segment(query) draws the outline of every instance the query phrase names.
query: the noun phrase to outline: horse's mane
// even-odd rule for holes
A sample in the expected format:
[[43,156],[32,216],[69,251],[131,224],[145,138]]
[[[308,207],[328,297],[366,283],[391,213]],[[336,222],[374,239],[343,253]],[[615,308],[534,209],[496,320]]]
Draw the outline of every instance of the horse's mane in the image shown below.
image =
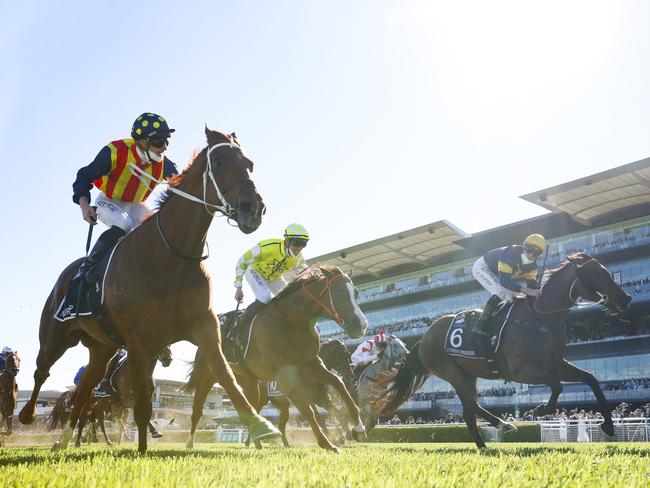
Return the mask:
[[587,261],[593,258],[585,253],[575,253],[575,254],[568,256],[566,260],[561,263],[558,267],[546,270],[543,275],[542,281],[545,286],[550,282],[558,277],[561,273],[564,270],[568,267],[573,264],[582,264]]
[[332,276],[336,274],[343,274],[343,272],[337,267],[333,265],[317,263],[309,267],[309,270],[302,273],[279,293],[274,297],[273,302],[279,301],[285,297],[290,295],[296,291],[305,284],[314,281]]
[[168,179],[168,186],[166,190],[159,195],[154,203],[153,208],[158,211],[161,210],[174,194],[171,188],[177,188],[180,186],[186,175],[202,151],[195,150],[192,155],[192,158],[188,164],[182,172]]

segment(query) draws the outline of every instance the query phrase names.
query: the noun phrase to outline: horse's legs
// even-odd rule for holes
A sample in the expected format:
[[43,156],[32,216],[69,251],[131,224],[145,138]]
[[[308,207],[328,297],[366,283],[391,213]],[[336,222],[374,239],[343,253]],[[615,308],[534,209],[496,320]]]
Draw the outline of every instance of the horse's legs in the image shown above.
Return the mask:
[[[66,327],[51,323],[55,319],[49,317],[41,319],[41,328],[45,328],[45,320],[49,321],[49,334],[45,337],[41,337],[40,342],[40,346],[36,361],[36,369],[34,373],[34,386],[30,398],[21,410],[19,414],[19,419],[22,424],[30,424],[36,419],[35,410],[36,403],[42,386],[50,374],[49,372],[52,365],[63,355],[65,351],[79,342],[79,337],[69,337]],[[45,317],[46,311],[44,309],[43,316]]]
[[[193,449],[194,445],[194,439],[197,426],[203,414],[202,409],[206,399],[215,381],[210,371],[203,370],[203,376],[210,376],[203,381],[198,382],[194,393],[193,406],[191,421],[191,429],[186,444],[186,449]],[[194,366],[197,367],[198,363]]]
[[89,418],[87,408],[90,402],[87,402],[83,405],[77,427],[78,431],[77,436],[75,443],[75,447],[80,448],[82,441],[82,436],[83,430]]
[[452,383],[461,401],[463,408],[463,417],[473,439],[478,448],[485,448],[486,446],[484,441],[478,429],[476,419],[477,410],[476,408],[477,402],[475,380],[472,388],[472,384],[466,384],[464,377],[461,381]]
[[280,432],[267,420],[260,416],[251,405],[244,395],[241,388],[235,380],[233,373],[224,356],[221,347],[220,327],[217,318],[210,314],[203,326],[194,328],[190,339],[199,349],[199,353],[206,361],[212,372],[231,400],[242,422],[249,427],[249,431],[254,438],[263,439],[281,436]]
[[614,428],[610,410],[608,409],[607,401],[597,380],[592,374],[575,366],[566,360],[563,360],[560,369],[560,380],[570,382],[581,382],[590,386],[598,402],[599,408],[605,420],[601,425],[601,429],[609,436],[614,436]]
[[105,427],[105,408],[97,407],[100,409],[97,413],[97,417],[96,419],[99,424],[101,430],[106,443],[108,446],[112,446],[113,444],[108,435],[107,434]]
[[159,438],[163,436],[163,435],[156,427],[150,419],[148,423],[149,432],[151,433],[153,439],[154,438]]
[[338,448],[330,442],[323,432],[316,419],[314,411],[304,393],[306,386],[300,380],[292,369],[285,371],[281,371],[278,375],[277,380],[280,387],[297,408],[310,425],[318,443],[319,447],[338,453]]
[[341,378],[327,369],[320,358],[318,358],[301,370],[300,374],[302,378],[309,381],[333,386],[337,391],[345,403],[354,426],[352,431],[353,437],[357,440],[361,440],[365,435],[365,427],[361,421],[359,408],[352,398]]
[[[282,396],[274,397],[271,401],[276,407],[279,413],[278,424],[278,428],[281,432],[283,445],[288,448],[290,445],[286,436],[286,426],[288,422],[289,416],[290,403],[286,395]],[[268,394],[267,399],[264,403],[260,402],[260,405],[264,405],[268,399]]]
[[153,393],[154,387],[152,375],[155,364],[151,359],[150,355],[143,345],[143,341],[136,340],[128,342],[127,347],[129,351],[128,362],[128,369],[135,398],[133,412],[138,431],[138,450],[140,454],[144,454],[147,449],[147,429],[152,413],[152,406],[151,397]]
[[87,403],[91,402],[92,398],[92,393],[95,386],[101,379],[105,371],[107,362],[114,353],[116,349],[93,341],[89,348],[90,355],[88,365],[81,379],[76,391],[75,398],[71,413],[68,421],[68,425],[64,428],[61,438],[54,444],[53,449],[65,449],[68,445],[81,414],[86,407]]

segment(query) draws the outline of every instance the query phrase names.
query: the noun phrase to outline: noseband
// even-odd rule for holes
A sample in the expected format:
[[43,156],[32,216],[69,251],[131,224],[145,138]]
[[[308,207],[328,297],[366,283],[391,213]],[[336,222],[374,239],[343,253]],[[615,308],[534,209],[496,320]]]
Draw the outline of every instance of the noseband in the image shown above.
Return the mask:
[[[302,287],[309,298],[313,301],[333,320],[343,328],[344,320],[337,311],[333,302],[332,289],[333,282],[339,278],[347,279],[342,275],[336,275],[330,278],[327,278],[324,288],[316,295],[312,294],[307,287],[308,282],[303,282]],[[322,297],[326,292],[328,293],[330,306],[329,307],[318,297]]]

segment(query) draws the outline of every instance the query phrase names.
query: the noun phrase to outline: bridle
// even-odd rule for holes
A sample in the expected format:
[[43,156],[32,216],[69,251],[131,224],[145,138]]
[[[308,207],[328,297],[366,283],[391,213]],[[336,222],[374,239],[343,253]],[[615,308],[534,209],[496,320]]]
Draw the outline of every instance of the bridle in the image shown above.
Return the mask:
[[[316,303],[329,317],[343,328],[344,320],[337,311],[333,302],[332,287],[335,280],[339,278],[347,279],[346,275],[338,274],[327,279],[324,288],[315,296],[307,287],[307,285],[315,282],[307,280],[302,283],[302,288],[310,299]],[[319,297],[321,297],[327,292],[329,299],[329,306],[324,303]]]
[[[580,280],[580,272],[582,267],[595,260],[592,258],[581,264],[570,263],[576,267],[576,277],[569,288],[568,298],[570,305],[567,307],[554,310],[544,311],[537,308],[537,303],[541,295],[536,298],[533,304],[533,310],[540,314],[548,314],[562,312],[570,310],[581,296],[579,295],[574,298],[573,294],[576,283]],[[593,304],[606,304],[609,299],[608,296],[596,290],[592,291],[601,297],[599,300]],[[583,281],[583,286],[585,286]]]
[[[199,198],[189,193],[183,191],[173,186],[169,186],[169,191],[191,201],[198,203],[203,204],[206,211],[210,216],[214,216],[218,210],[230,220],[236,212],[236,208],[230,205],[224,195],[233,188],[248,182],[252,183],[251,179],[243,179],[231,185],[223,191],[218,186],[212,167],[212,152],[216,149],[222,147],[229,147],[241,149],[238,144],[228,143],[220,143],[207,147],[206,160],[206,166],[203,172],[203,199]],[[156,226],[161,239],[169,251],[176,256],[180,258],[192,261],[203,261],[209,257],[209,245],[207,254],[200,256],[191,256],[185,255],[174,249],[166,237],[160,224],[159,213],[156,213]],[[146,172],[134,163],[129,163],[128,166],[132,174],[146,185],[151,184],[145,179],[148,179],[158,184],[165,184],[169,185],[169,181],[159,180]],[[210,181],[216,193],[221,205],[214,204],[207,202],[208,181]],[[236,200],[239,201],[239,194]]]
[[[241,149],[239,145],[231,143],[220,143],[207,147],[206,162],[206,167],[203,173],[203,197],[202,199],[172,186],[169,186],[169,191],[191,201],[204,205],[206,212],[213,217],[217,211],[230,218],[235,214],[236,210],[224,197],[226,193],[236,186],[241,185],[251,180],[243,179],[234,183],[223,191],[219,187],[216,181],[212,167],[212,152],[216,149],[222,147],[229,147]],[[133,163],[129,163],[128,166],[132,174],[145,184],[149,186],[149,180],[158,184],[169,184],[169,182],[164,180],[160,180],[147,173],[142,169]],[[211,203],[207,201],[208,181],[210,181],[216,193],[221,205]]]

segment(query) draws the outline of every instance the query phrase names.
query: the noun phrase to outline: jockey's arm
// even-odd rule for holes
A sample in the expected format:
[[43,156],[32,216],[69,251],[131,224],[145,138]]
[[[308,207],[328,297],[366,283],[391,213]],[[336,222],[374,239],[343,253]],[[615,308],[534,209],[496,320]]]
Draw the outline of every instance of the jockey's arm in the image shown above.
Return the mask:
[[73,202],[79,204],[80,197],[85,197],[89,204],[91,199],[90,192],[93,186],[93,181],[109,173],[112,166],[110,148],[106,145],[97,155],[93,161],[88,165],[80,169],[77,173],[76,179],[73,185]]
[[256,260],[261,254],[261,249],[259,245],[257,245],[247,251],[241,256],[236,265],[234,285],[237,289],[242,287],[243,276],[250,266],[254,264]]
[[514,280],[513,275],[513,269],[511,265],[505,261],[499,260],[498,265],[498,274],[499,284],[505,288],[512,291],[516,293],[521,293],[522,289],[521,285]]

